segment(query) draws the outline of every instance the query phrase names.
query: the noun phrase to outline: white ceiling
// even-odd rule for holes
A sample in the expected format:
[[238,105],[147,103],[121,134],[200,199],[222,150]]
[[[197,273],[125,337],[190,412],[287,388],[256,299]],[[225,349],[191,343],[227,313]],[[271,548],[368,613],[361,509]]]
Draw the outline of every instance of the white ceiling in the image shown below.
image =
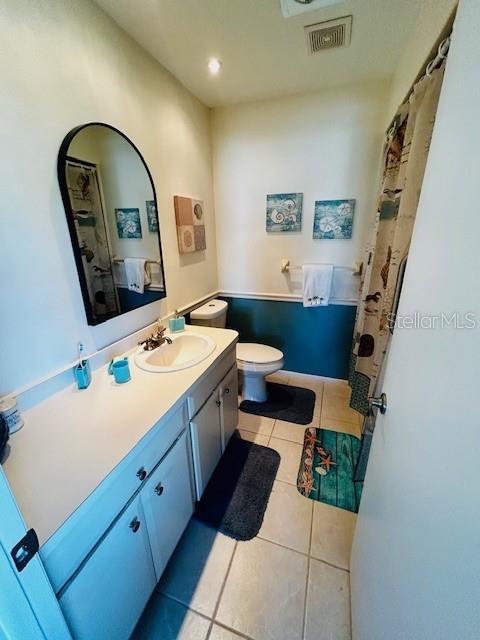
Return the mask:
[[[415,26],[422,0],[350,0],[288,18],[283,17],[278,0],[95,0],[107,13],[142,46],[148,51],[194,94],[209,106],[218,106],[317,90],[328,87],[390,77]],[[313,57],[307,53],[303,29],[305,25],[342,16],[353,14],[352,42],[349,48],[326,51]],[[210,76],[207,69],[208,59],[213,56],[220,58],[224,66],[218,76]]]

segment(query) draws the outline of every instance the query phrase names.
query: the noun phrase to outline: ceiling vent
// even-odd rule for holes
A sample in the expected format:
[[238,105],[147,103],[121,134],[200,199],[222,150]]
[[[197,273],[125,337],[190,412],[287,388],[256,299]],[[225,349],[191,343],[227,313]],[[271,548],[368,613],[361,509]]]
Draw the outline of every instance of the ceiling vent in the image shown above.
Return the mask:
[[307,47],[310,54],[316,54],[322,51],[330,49],[349,46],[351,39],[352,15],[337,19],[311,25],[305,27],[305,32],[307,43]]

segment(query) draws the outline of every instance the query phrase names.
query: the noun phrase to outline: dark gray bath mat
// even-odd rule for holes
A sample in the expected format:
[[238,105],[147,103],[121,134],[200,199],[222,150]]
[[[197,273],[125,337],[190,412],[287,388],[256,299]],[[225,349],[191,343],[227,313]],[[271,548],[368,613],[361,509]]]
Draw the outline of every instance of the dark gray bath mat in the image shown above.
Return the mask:
[[299,424],[304,425],[311,423],[313,419],[316,397],[315,392],[309,389],[275,383],[267,382],[267,389],[268,397],[266,402],[260,403],[244,400],[240,405],[240,410],[244,412]]
[[280,455],[272,449],[243,440],[234,433],[195,511],[195,518],[235,539],[244,541],[254,538],[259,532],[280,461]]

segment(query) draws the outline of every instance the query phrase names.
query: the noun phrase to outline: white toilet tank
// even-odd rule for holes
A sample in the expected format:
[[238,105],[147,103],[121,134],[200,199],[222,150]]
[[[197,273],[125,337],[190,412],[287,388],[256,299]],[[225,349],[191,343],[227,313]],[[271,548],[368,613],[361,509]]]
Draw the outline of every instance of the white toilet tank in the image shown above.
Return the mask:
[[190,313],[190,321],[192,325],[200,325],[221,328],[225,328],[228,303],[225,301],[213,299],[199,307]]

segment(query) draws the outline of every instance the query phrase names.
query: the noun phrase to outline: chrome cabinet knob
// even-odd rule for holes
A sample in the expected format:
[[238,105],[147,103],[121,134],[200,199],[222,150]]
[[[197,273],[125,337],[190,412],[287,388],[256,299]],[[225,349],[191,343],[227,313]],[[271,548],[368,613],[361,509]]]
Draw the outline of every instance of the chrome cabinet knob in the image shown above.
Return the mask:
[[229,387],[225,388],[224,392],[226,395],[230,393],[230,389],[228,388]]
[[163,494],[164,488],[162,485],[161,481],[155,488],[155,493],[159,496],[161,496]]
[[383,393],[378,397],[370,397],[368,398],[370,409],[378,408],[381,414],[385,414],[387,410],[387,397],[385,393]]
[[135,533],[137,532],[140,527],[140,520],[137,518],[139,517],[134,517],[132,521],[130,522],[129,526],[131,530]]
[[139,480],[142,481],[146,478],[147,474],[147,473],[144,467],[142,467],[137,471],[136,475]]
[[217,407],[220,407],[221,406],[221,402],[222,401],[218,400],[216,402]]

